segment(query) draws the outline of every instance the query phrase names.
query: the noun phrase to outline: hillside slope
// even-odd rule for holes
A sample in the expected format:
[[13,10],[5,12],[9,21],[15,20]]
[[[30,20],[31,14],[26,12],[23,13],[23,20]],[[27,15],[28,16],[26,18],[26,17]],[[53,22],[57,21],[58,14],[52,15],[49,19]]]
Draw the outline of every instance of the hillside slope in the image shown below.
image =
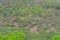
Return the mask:
[[[0,0],[0,25],[1,29],[3,26],[4,28],[7,27],[5,28],[10,27],[14,28],[12,27],[16,28],[20,28],[20,27],[24,28],[29,29],[29,32],[32,32],[41,33],[42,36],[43,31],[48,33],[51,32],[56,33],[60,31],[60,0]],[[42,40],[44,40],[43,37]],[[50,39],[45,39],[48,40]],[[3,28],[3,30],[4,30],[4,29]],[[47,34],[45,36],[48,34],[44,33]],[[29,34],[28,33],[28,35],[29,35]],[[30,33],[30,35],[31,35],[31,34]],[[34,35],[33,34],[33,36],[34,36]],[[49,34],[49,36],[50,36],[50,35]],[[40,37],[39,36],[39,38],[40,38]],[[36,40],[37,40],[37,39],[36,38]],[[39,40],[39,39],[38,38],[38,40]]]

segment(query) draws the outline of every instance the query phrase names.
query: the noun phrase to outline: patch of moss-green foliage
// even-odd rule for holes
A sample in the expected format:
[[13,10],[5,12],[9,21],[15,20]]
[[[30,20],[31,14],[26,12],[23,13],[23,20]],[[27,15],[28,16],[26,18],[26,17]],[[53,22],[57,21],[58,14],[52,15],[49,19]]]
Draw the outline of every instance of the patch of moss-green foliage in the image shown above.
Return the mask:
[[58,33],[58,34],[53,36],[52,39],[53,40],[60,40],[60,33]]
[[0,37],[0,40],[23,40],[25,36],[25,33],[21,31],[22,32],[17,31],[13,31],[15,32],[12,32]]

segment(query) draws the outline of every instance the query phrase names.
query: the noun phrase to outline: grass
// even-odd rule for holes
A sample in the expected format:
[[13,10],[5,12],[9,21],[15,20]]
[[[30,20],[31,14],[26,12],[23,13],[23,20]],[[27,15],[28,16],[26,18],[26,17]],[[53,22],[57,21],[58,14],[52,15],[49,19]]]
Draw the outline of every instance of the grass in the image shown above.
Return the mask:
[[[22,30],[26,35],[25,40],[45,40],[43,39],[47,40],[51,40],[52,36],[58,33],[50,32],[49,33],[43,30],[42,32],[38,34],[34,33],[30,33],[29,30],[25,29],[26,28],[21,28],[9,27],[1,27],[0,30],[0,36],[3,35],[3,36],[15,31],[21,31]],[[3,31],[3,29],[4,29],[4,30]],[[7,30],[8,30],[8,31],[7,32]],[[31,37],[31,35],[32,35],[32,36]]]
[[12,31],[4,35],[0,35],[0,40],[23,40],[25,36],[25,33],[21,30],[22,31],[18,31],[14,30],[16,31]]
[[60,10],[57,10],[56,16],[59,16],[60,18]]

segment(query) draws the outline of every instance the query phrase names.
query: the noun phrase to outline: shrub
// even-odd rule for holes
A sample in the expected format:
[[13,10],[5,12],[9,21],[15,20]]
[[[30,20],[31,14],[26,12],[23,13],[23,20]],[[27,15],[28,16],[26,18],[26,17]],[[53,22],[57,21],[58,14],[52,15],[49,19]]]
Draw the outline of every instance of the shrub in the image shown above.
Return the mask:
[[41,12],[42,13],[45,11],[43,7],[38,5],[37,5],[33,7],[32,10],[33,14],[41,16]]
[[25,34],[21,31],[22,32],[15,31],[13,32],[8,34],[4,36],[1,36],[0,40],[23,40],[25,36]]
[[52,39],[53,40],[60,40],[60,34],[56,34],[58,35],[54,35]]

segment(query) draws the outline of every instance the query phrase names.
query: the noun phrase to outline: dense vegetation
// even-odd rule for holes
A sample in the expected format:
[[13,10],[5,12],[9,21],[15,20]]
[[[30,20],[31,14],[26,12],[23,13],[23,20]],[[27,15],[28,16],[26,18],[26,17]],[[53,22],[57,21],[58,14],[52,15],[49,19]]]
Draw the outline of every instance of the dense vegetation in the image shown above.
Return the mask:
[[58,33],[58,34],[53,36],[52,39],[53,40],[60,40],[60,33]]
[[21,31],[22,32],[16,31],[9,33],[8,34],[3,36],[4,35],[0,36],[0,40],[23,40],[25,36],[25,34]]
[[[21,29],[24,30],[24,31],[27,35],[25,39],[23,40],[51,40],[53,35],[56,35],[60,30],[60,0],[0,0],[0,35],[4,36],[5,35],[9,34],[11,32],[16,30],[17,31],[22,31],[19,29],[23,28]],[[32,32],[32,27],[33,29],[35,32]]]

